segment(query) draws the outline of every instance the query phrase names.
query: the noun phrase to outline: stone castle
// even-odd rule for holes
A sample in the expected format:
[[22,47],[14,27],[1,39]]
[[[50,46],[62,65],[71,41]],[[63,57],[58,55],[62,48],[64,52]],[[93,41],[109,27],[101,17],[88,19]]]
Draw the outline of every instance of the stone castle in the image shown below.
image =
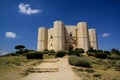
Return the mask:
[[48,29],[44,27],[40,27],[38,30],[38,45],[37,49],[38,51],[42,51],[46,49],[51,50],[59,51],[60,50],[68,50],[71,45],[75,48],[73,49],[78,48],[82,48],[86,51],[91,47],[95,48],[93,49],[98,49],[97,40],[96,34],[96,30],[94,29],[88,29],[87,24],[86,22],[80,22],[75,26],[67,25],[63,25],[65,24],[61,21],[55,21],[54,24],[53,28]]

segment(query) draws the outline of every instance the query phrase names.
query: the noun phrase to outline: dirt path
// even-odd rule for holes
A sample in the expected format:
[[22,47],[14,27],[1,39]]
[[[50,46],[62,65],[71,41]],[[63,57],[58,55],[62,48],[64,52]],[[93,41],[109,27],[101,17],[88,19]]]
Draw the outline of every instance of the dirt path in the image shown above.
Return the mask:
[[27,76],[20,80],[79,80],[79,78],[75,75],[70,66],[68,63],[68,59],[66,58],[60,58],[55,60],[59,60],[60,61],[52,62],[46,62],[41,64],[35,67],[38,68],[44,67],[47,68],[57,68],[60,70],[57,72],[50,72],[36,73],[31,73]]

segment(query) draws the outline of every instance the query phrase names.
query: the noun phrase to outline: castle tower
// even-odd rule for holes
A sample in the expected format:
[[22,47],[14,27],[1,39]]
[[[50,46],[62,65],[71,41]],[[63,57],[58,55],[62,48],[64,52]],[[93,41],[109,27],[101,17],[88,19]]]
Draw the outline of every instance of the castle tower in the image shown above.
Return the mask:
[[94,49],[98,49],[97,41],[96,30],[94,29],[89,29],[89,34],[90,46],[94,48]]
[[46,49],[47,49],[47,43],[48,33],[48,29],[43,27],[42,27],[38,29],[38,45],[37,49],[38,51],[42,51]]
[[85,22],[81,22],[77,24],[77,38],[78,48],[83,48],[86,52],[89,48],[89,39],[88,32],[87,23]]
[[55,29],[54,39],[55,43],[54,41],[55,46],[54,44],[54,50],[56,51],[60,50],[64,50],[65,46],[64,47],[65,43],[65,30],[64,32],[65,28],[64,23],[61,21],[55,21],[54,24],[54,31]]

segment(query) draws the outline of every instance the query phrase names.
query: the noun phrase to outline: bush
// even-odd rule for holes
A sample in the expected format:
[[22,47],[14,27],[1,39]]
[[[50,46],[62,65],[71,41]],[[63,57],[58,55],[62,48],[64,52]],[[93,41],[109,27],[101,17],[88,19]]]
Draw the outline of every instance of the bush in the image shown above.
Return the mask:
[[88,49],[87,53],[90,52],[98,52],[94,49],[93,48],[92,46],[90,49],[89,47],[89,51]]
[[45,49],[43,52],[43,54],[49,54],[49,50]]
[[27,53],[26,56],[27,59],[43,59],[43,55],[42,52],[37,52],[35,53]]
[[69,64],[76,66],[87,67],[91,67],[91,65],[89,61],[88,59],[87,61],[87,59],[83,57],[79,57],[74,55],[71,55],[69,58]]
[[55,51],[53,50],[49,50],[48,56],[49,55],[54,55],[55,53]]
[[68,52],[68,55],[73,55],[80,56],[80,55],[79,51],[73,50],[72,50]]
[[97,77],[101,77],[101,74],[95,74],[92,76]]
[[84,50],[81,48],[76,48],[73,54],[73,55],[80,56],[81,56],[82,53],[84,53]]
[[112,48],[111,50],[111,54],[112,53],[119,55],[120,55],[120,51],[118,49]]
[[66,55],[66,51],[60,51],[56,52],[55,58],[56,57],[64,57]]
[[90,56],[95,56],[95,53],[93,52],[88,52],[87,55]]
[[87,55],[90,56],[95,56],[95,52],[96,53],[99,51],[97,50],[96,50],[91,47],[92,48],[89,48],[88,52],[87,50]]
[[73,51],[75,52],[71,54],[74,55],[79,56],[82,55],[78,52],[80,51]]
[[108,51],[104,51],[105,54],[110,55],[112,54]]
[[73,55],[75,51],[74,50],[70,50],[69,52],[68,50],[68,55]]
[[46,54],[50,55],[54,55],[55,53],[55,51],[53,50],[49,50],[45,49],[43,52],[43,54],[45,54],[46,56]]
[[85,71],[89,73],[94,73],[96,71],[92,69],[86,69]]
[[95,52],[95,56],[96,58],[105,59],[107,58],[107,54],[101,52],[97,52],[96,54]]
[[84,53],[84,50],[81,48],[77,48],[74,50],[69,50],[68,55],[72,55],[81,56],[82,53]]
[[84,53],[84,49],[80,48],[77,48],[74,50],[80,53]]

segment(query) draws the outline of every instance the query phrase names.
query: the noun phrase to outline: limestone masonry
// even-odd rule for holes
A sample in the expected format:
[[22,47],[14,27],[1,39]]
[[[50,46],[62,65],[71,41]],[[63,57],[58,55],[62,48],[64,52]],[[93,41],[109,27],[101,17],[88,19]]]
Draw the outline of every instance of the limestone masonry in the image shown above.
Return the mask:
[[38,30],[38,44],[37,49],[38,51],[42,51],[46,49],[51,50],[59,51],[60,50],[68,50],[68,49],[71,44],[74,48],[74,49],[77,48],[82,48],[86,51],[91,47],[95,48],[93,49],[98,49],[97,40],[96,34],[96,30],[94,29],[88,29],[87,24],[86,22],[80,22],[75,26],[63,25],[65,24],[61,21],[55,21],[54,24],[53,28],[48,29],[44,27],[40,27]]

